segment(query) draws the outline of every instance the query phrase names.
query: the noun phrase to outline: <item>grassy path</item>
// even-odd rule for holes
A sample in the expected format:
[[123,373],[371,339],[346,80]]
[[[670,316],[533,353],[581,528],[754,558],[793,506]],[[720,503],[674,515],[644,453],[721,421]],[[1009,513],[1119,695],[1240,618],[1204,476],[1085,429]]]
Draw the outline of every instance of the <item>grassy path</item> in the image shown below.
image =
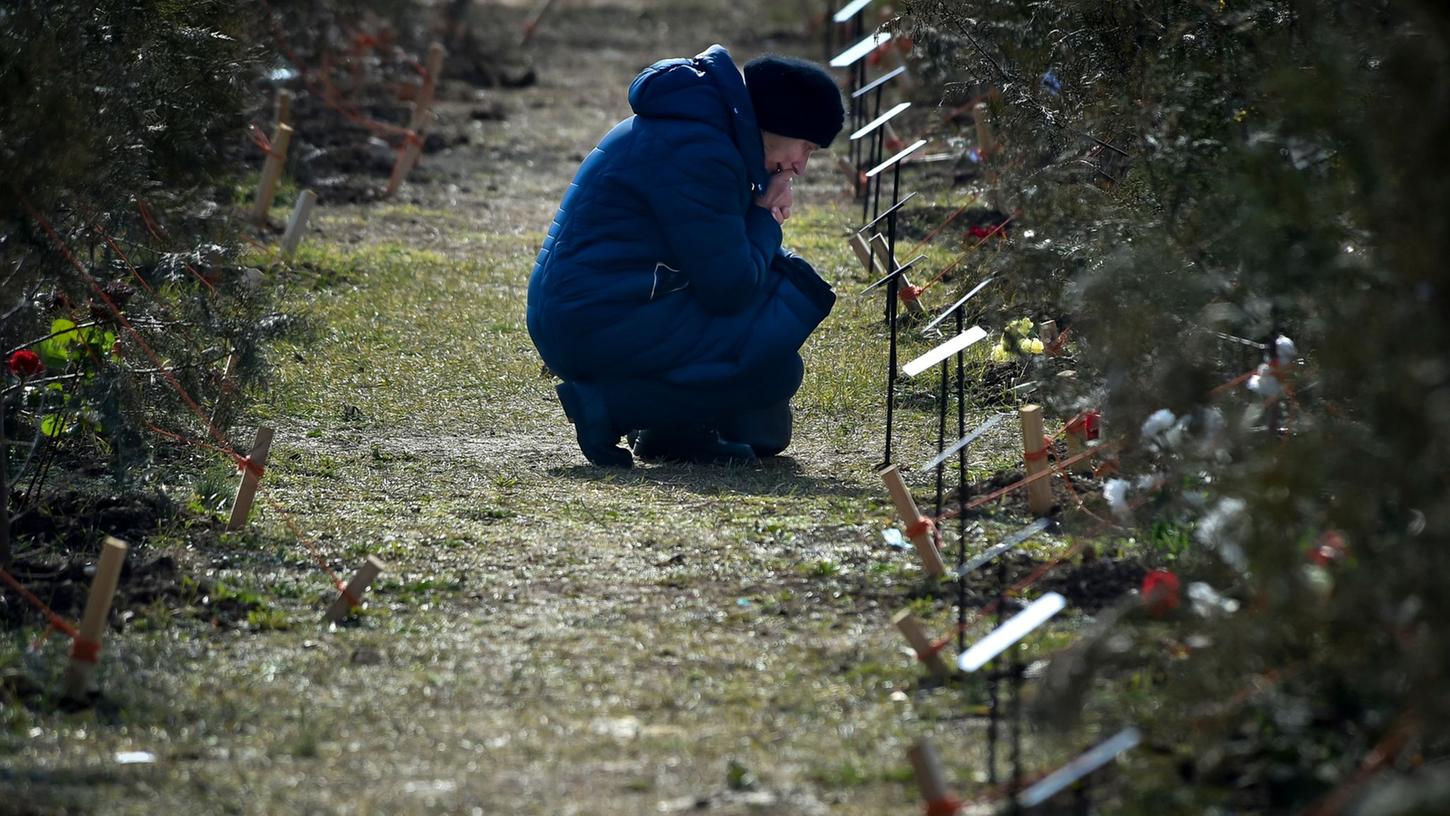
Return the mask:
[[[619,115],[629,76],[656,57],[696,52],[718,38],[746,56],[768,47],[813,53],[782,21],[754,27],[748,11],[693,1],[635,8],[591,4],[540,37],[541,85],[505,97],[509,118],[485,124],[479,145],[440,155],[401,201],[362,207],[324,207],[291,301],[309,317],[309,337],[277,351],[277,378],[253,417],[278,427],[265,505],[252,532],[187,556],[213,580],[261,603],[247,629],[216,629],[194,620],[144,621],[122,635],[105,676],[106,703],[86,715],[11,715],[3,778],[25,798],[0,802],[0,812],[230,812],[627,814],[688,811],[704,800],[717,813],[875,814],[916,810],[904,747],[930,733],[954,768],[980,767],[982,726],[961,690],[927,686],[889,624],[890,613],[921,594],[917,566],[881,542],[890,511],[870,466],[880,458],[880,307],[848,296],[860,277],[841,240],[853,216],[823,158],[786,239],[843,284],[840,307],[806,348],[807,380],[797,403],[797,440],[786,457],[759,468],[642,467],[620,475],[586,465],[523,328],[524,292],[534,253],[577,160]],[[284,508],[336,569],[377,553],[389,567],[358,620],[330,633],[316,626],[328,587],[277,508]],[[921,462],[935,439],[925,386],[908,385],[900,458]],[[585,48],[590,32],[631,25],[640,35]],[[116,766],[115,751],[153,750],[155,765]],[[950,607],[918,597],[917,608],[941,629]]]

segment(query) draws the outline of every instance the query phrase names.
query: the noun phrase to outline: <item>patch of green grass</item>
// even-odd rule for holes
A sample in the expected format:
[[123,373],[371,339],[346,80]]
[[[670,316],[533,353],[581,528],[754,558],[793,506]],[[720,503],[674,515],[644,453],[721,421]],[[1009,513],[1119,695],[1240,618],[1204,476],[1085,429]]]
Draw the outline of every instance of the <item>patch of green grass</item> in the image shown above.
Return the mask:
[[260,609],[254,609],[248,612],[246,618],[248,626],[259,631],[281,631],[291,628],[291,623],[287,614],[283,610],[272,608],[264,608]]

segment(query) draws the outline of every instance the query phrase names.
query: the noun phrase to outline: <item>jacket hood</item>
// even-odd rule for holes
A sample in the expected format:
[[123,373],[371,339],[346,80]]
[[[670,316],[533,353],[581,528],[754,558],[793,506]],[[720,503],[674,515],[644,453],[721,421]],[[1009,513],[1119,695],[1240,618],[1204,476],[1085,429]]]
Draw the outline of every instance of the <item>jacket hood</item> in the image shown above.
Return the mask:
[[751,101],[743,77],[725,47],[715,44],[692,59],[678,58],[662,60],[648,67],[635,78],[629,90],[629,102],[636,115],[650,118],[683,119],[703,122],[725,133],[739,150],[757,194],[763,193],[770,178],[764,166],[763,144]]

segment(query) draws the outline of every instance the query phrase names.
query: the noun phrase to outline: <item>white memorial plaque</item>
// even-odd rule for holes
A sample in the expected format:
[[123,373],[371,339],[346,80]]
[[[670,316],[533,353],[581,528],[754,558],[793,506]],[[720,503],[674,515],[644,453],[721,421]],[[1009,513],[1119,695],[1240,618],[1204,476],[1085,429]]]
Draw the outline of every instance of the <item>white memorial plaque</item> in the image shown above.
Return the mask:
[[849,141],[855,141],[873,132],[911,106],[911,102],[901,102],[864,126],[849,136]]
[[872,0],[853,0],[834,14],[833,21],[837,23],[843,23],[848,21],[872,2]]
[[901,371],[909,377],[914,377],[954,354],[964,350],[987,336],[987,332],[979,326],[974,326],[905,365]]
[[1024,528],[1014,533],[993,547],[964,563],[955,573],[955,577],[961,578],[1013,548],[1047,529],[1052,522],[1046,518],[1041,518]]
[[866,173],[867,178],[872,178],[901,161],[927,144],[927,140],[921,139],[901,151],[895,155],[887,159],[877,166]]
[[1129,727],[1077,757],[1022,792],[1017,801],[1024,807],[1034,807],[1046,801],[1084,776],[1096,770],[1139,744],[1141,740],[1141,732],[1135,727]]
[[928,332],[936,326],[943,320],[965,304],[969,300],[989,284],[995,280],[995,275],[986,279],[980,283],[950,307],[923,328],[923,332]]
[[895,34],[888,32],[874,32],[831,59],[829,65],[834,68],[844,68],[852,65],[883,44],[891,40]]
[[1050,592],[1035,601],[964,652],[958,659],[958,667],[965,672],[972,673],[1016,643],[1066,607],[1066,598],[1058,593]]
[[962,448],[970,444],[1002,421],[1011,414],[999,413],[986,420],[983,424],[948,448],[944,450],[935,458],[920,468],[921,471],[930,471]]
[[865,95],[878,88],[900,75],[906,72],[906,66],[901,66],[888,73],[879,77],[871,82],[852,93],[851,97],[855,99]]

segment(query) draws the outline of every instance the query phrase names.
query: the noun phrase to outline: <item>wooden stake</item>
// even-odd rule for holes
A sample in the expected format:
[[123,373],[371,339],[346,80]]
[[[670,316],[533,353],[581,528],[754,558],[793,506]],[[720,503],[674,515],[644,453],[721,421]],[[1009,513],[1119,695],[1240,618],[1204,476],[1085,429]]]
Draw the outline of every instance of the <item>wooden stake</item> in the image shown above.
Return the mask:
[[[1066,435],[1066,446],[1069,458],[1075,456],[1085,451],[1085,445],[1081,437],[1070,429]],[[1092,473],[1092,467],[1089,459],[1084,459],[1072,465],[1070,469],[1074,474],[1085,475]]]
[[219,389],[217,400],[210,418],[209,424],[216,427],[229,405],[230,399],[236,388],[235,375],[239,360],[239,356],[234,350],[227,358]]
[[385,191],[386,196],[393,195],[414,167],[420,155],[426,133],[436,119],[436,115],[432,108],[433,98],[446,50],[442,44],[435,41],[430,44],[426,60],[426,75],[417,96],[410,119],[410,134],[396,160]]
[[527,44],[533,37],[541,20],[553,4],[555,0],[539,0],[525,22],[522,30],[520,44]]
[[[895,261],[890,252],[890,247],[884,236],[878,233],[873,237],[871,242],[876,248],[876,255],[886,267],[879,274],[883,276],[894,267]],[[926,314],[924,306],[916,299],[904,299],[904,303],[907,309],[915,315],[922,316]],[[903,272],[898,278],[899,286],[904,287],[912,286]]]
[[909,608],[898,611],[892,618],[893,623],[902,634],[922,662],[926,664],[932,673],[939,678],[948,677],[951,673],[951,668],[924,633],[919,621]]
[[[1019,410],[1025,463],[1027,475],[1031,476],[1048,468],[1049,464],[1044,453],[1046,449],[1043,428],[1041,408],[1036,405],[1024,405]],[[1046,515],[1051,509],[1053,502],[1050,478],[1043,478],[1027,485],[1029,510],[1035,516]]]
[[430,44],[425,60],[426,75],[416,98],[417,103],[410,122],[410,129],[417,131],[424,127],[426,117],[432,110],[437,84],[446,50],[442,43],[435,41]]
[[862,185],[862,172],[848,160],[846,158],[837,156],[837,168],[846,178],[848,182],[848,191],[853,195],[860,193]]
[[988,201],[994,209],[1001,211],[1000,195],[998,189],[999,179],[992,160],[995,156],[997,149],[988,120],[988,106],[984,103],[977,103],[973,110],[978,142],[978,154],[984,173],[984,178],[988,186]]
[[933,814],[955,814],[958,808],[945,809],[941,803],[955,802],[954,798],[947,789],[940,762],[930,741],[922,737],[908,752],[908,758],[913,768],[915,778],[922,796]]
[[1055,320],[1046,320],[1039,324],[1038,329],[1039,339],[1047,346],[1056,341],[1058,334],[1057,326]]
[[291,107],[293,99],[293,95],[290,90],[280,89],[277,94],[274,118],[277,124],[286,124],[290,126],[292,124],[291,113]]
[[[1087,424],[1083,415],[1078,416],[1066,426],[1065,431],[1066,446],[1070,458],[1084,452],[1087,447],[1088,438]],[[1093,474],[1093,466],[1090,458],[1085,458],[1070,466],[1071,473],[1087,476]]]
[[978,102],[973,108],[974,121],[978,142],[979,157],[984,160],[989,155],[996,151],[988,120],[988,106],[984,103]]
[[307,223],[310,213],[316,202],[317,196],[313,190],[307,189],[300,194],[295,205],[282,241],[281,247],[282,257],[289,260],[293,257],[299,245]]
[[399,154],[389,179],[384,195],[390,196],[394,194],[411,170],[420,155],[423,138],[419,135],[407,140],[404,147]]
[[880,269],[879,263],[873,267],[870,247],[860,233],[853,233],[848,242],[851,248],[863,265],[869,278],[876,280],[885,275],[885,271]]
[[894,39],[888,43],[889,59],[893,64],[893,69],[898,67],[907,69],[896,80],[902,90],[908,92],[914,89],[917,83],[913,77],[906,57],[897,46],[897,41]]
[[899,146],[895,150],[898,151],[907,145],[899,136],[890,122],[883,125],[886,132],[887,145],[895,144]]
[[263,167],[252,214],[252,220],[259,224],[265,224],[285,163],[288,149],[293,131],[292,126],[279,122],[270,143],[271,148]]
[[264,426],[258,428],[253,447],[247,457],[250,466],[244,469],[242,479],[235,498],[231,517],[227,526],[228,531],[240,530],[246,525],[258,486],[265,468],[270,447],[274,434],[274,429]]
[[324,618],[327,623],[336,623],[348,615],[352,609],[361,603],[362,594],[384,568],[383,562],[373,556],[368,556],[339,595],[327,609]]
[[891,465],[881,471],[880,475],[892,498],[901,519],[907,524],[909,536],[924,567],[928,574],[937,577],[944,575],[946,570],[935,543],[931,526],[923,523],[923,519],[900,474],[897,465]]
[[127,543],[113,537],[107,537],[103,544],[77,637],[74,642],[70,661],[64,676],[64,696],[73,699],[84,699],[91,673],[98,660],[98,653],[128,547]]

